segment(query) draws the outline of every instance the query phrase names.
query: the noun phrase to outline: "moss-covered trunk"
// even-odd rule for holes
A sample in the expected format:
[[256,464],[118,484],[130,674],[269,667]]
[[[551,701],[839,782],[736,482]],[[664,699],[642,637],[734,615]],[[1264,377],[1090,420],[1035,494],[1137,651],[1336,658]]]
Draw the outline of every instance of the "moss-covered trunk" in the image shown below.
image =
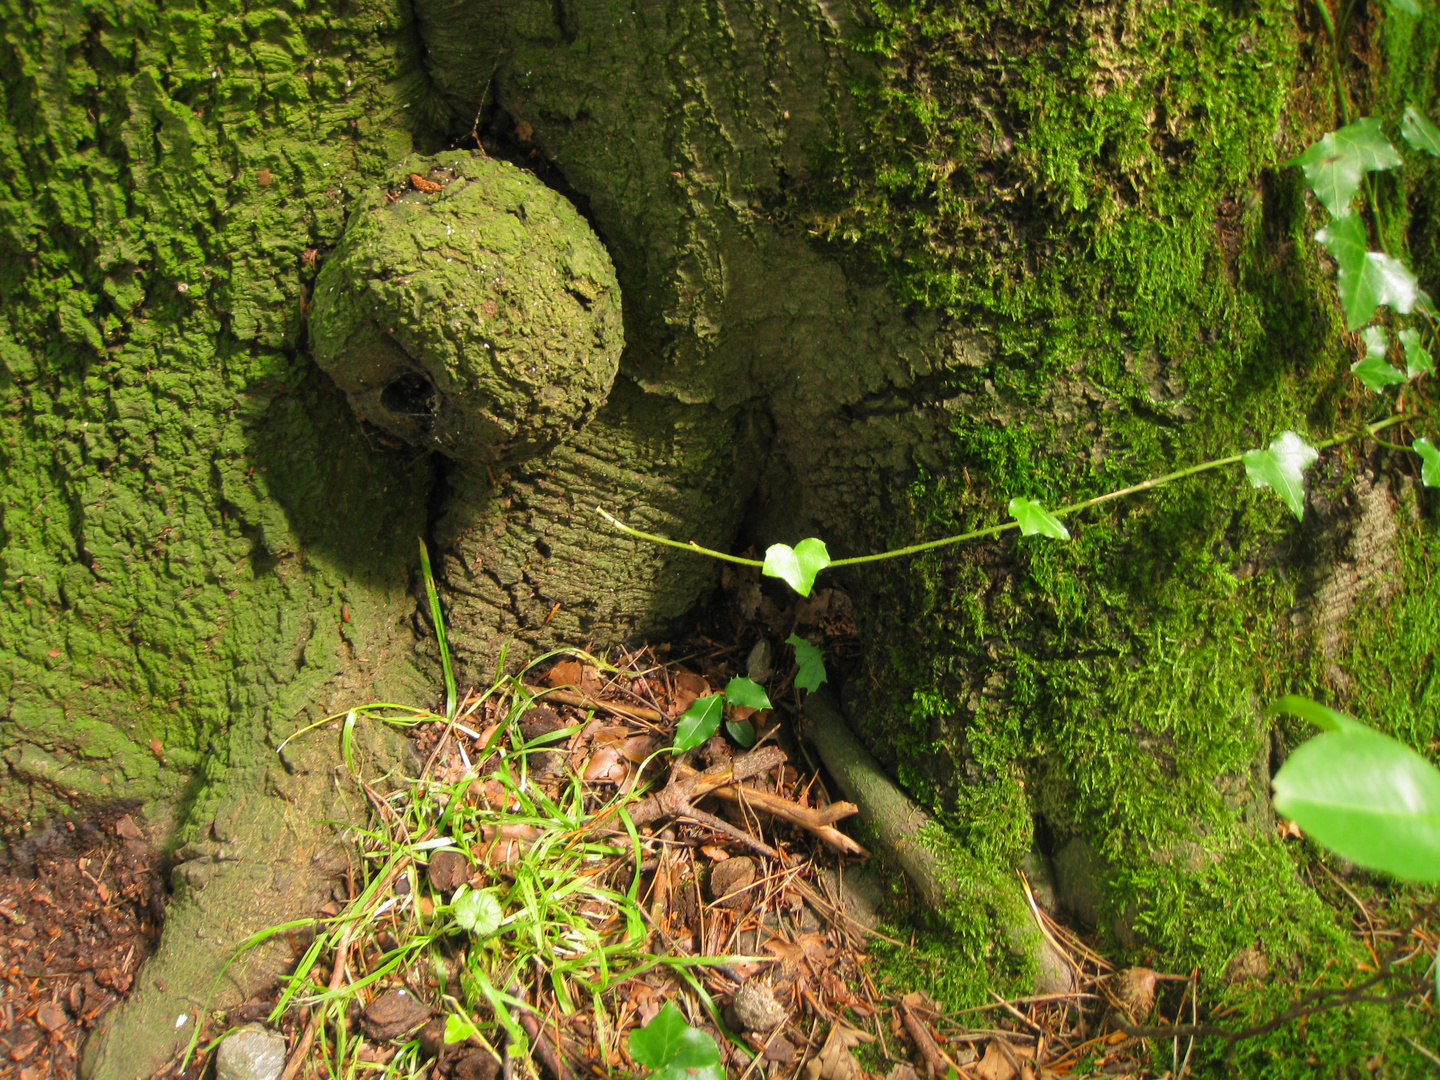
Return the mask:
[[[164,954],[216,923],[196,897],[254,889],[267,872],[294,884],[324,838],[305,823],[332,812],[326,750],[287,765],[270,748],[304,716],[366,698],[426,695],[415,669],[414,536],[433,534],[463,675],[482,680],[506,639],[523,651],[654,634],[674,623],[713,584],[713,566],[617,536],[592,511],[597,503],[642,527],[719,547],[823,536],[842,557],[1001,520],[1013,495],[1059,503],[1264,442],[1285,428],[1324,436],[1364,412],[1299,179],[1280,163],[1336,121],[1318,21],[1282,3],[971,4],[901,10],[822,3],[416,3],[5,7],[0,137],[1,623],[6,803],[15,826],[66,803],[131,797],[170,809],[190,862]],[[1308,964],[1333,946],[1323,912],[1268,827],[1269,694],[1310,689],[1425,743],[1434,713],[1403,688],[1427,660],[1433,527],[1411,482],[1374,446],[1332,457],[1302,526],[1235,477],[1203,479],[1080,520],[1070,546],[1003,540],[847,575],[869,652],[846,696],[873,748],[953,830],[979,902],[950,919],[963,955],[1022,976],[1026,965],[990,948],[1013,892],[1010,867],[1035,849],[1055,858],[1076,915],[1097,921],[1124,944],[1219,977],[1238,948],[1259,942],[1275,966]],[[534,453],[518,460],[510,442],[454,462],[399,441],[461,400],[404,326],[375,322],[398,381],[337,387],[312,362],[306,322],[316,281],[355,207],[386,207],[419,156],[437,168],[401,198],[425,214],[446,146],[474,151],[475,136],[570,198],[608,250],[623,299],[626,347],[604,405],[586,399],[550,425],[512,417]],[[1376,115],[1435,98],[1434,38],[1407,16],[1357,18],[1354,92]],[[163,1057],[184,992],[155,981],[90,1060],[97,1076],[142,1071],[134,1032]],[[1434,179],[1416,168],[1381,196],[1429,283],[1437,280]],[[398,428],[356,419],[394,386]],[[275,912],[233,916],[214,955]],[[375,311],[419,312],[403,292]],[[258,845],[234,822],[267,820]]]

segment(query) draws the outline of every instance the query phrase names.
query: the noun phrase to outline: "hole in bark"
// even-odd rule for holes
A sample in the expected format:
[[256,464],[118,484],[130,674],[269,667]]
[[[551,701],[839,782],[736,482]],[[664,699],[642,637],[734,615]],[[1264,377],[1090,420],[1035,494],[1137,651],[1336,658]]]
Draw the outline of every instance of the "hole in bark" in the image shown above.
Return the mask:
[[429,417],[434,413],[435,389],[423,375],[411,372],[396,378],[383,389],[380,400],[383,408],[393,415],[401,417]]

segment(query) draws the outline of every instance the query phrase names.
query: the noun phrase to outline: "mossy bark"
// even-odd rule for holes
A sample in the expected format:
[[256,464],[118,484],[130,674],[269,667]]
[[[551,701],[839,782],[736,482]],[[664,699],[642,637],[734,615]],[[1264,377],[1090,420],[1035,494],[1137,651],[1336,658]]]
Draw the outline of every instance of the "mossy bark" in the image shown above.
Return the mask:
[[[63,804],[130,796],[179,807],[174,843],[235,872],[233,888],[181,874],[186,897],[244,894],[264,872],[301,866],[324,836],[282,832],[335,811],[326,750],[288,773],[271,748],[300,718],[365,697],[426,697],[414,660],[413,537],[434,528],[461,673],[482,681],[507,638],[521,652],[660,632],[710,588],[714,568],[684,553],[640,547],[604,528],[594,502],[639,525],[717,546],[824,536],[835,555],[857,554],[999,518],[1015,494],[1057,503],[1264,442],[1284,428],[1325,435],[1364,411],[1299,179],[1280,162],[1334,122],[1316,19],[1280,3],[982,4],[902,11],[824,3],[417,3],[413,5],[7,6],[0,69],[7,123],[0,125],[1,630],[7,801],[28,821]],[[1266,827],[1267,695],[1341,682],[1421,745],[1434,735],[1433,712],[1372,697],[1379,657],[1403,673],[1424,663],[1423,635],[1384,636],[1386,610],[1424,621],[1435,530],[1418,494],[1374,447],[1334,456],[1304,525],[1235,478],[1197,481],[1082,520],[1068,547],[1001,541],[847,575],[870,652],[851,694],[872,747],[955,833],[971,861],[993,866],[1078,840],[1095,853],[1102,917],[1134,944],[1217,975],[1242,943],[1303,963],[1336,946],[1331,923]],[[382,192],[396,164],[475,134],[560,183],[609,250],[623,296],[626,348],[611,397],[588,425],[531,461],[450,467],[376,437],[310,360],[304,323],[314,279],[354,206]],[[1435,98],[1434,38],[1402,16],[1358,22],[1357,94],[1376,109]],[[1341,632],[1321,639],[1291,608],[1334,593],[1325,569],[1357,520],[1389,540],[1388,610],[1361,581]],[[1391,228],[1434,282],[1436,180],[1408,161],[1406,179],[1385,189]],[[162,1016],[191,1008],[156,982],[91,1059],[97,1075],[121,1075]],[[166,932],[171,956],[182,934],[225,923],[198,904]],[[271,823],[248,838],[227,827],[236,806]],[[227,923],[227,943],[272,912]],[[984,940],[982,916],[957,940]]]

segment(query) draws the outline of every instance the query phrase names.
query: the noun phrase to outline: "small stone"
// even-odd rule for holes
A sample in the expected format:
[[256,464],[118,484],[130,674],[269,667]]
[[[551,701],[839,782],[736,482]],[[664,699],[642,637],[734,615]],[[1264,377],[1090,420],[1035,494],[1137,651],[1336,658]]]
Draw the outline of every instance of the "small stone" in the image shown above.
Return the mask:
[[371,1040],[378,1043],[409,1033],[429,1019],[430,1010],[402,989],[378,996],[360,1015],[360,1027]]
[[430,883],[437,891],[447,894],[451,893],[468,880],[471,870],[469,862],[463,854],[455,851],[439,851],[432,855],[428,864],[427,873]]
[[753,980],[745,981],[736,992],[727,1017],[733,1020],[734,1025],[744,1031],[768,1031],[778,1026],[789,1017],[784,1007],[776,1000],[769,983]]
[[216,1080],[276,1080],[285,1067],[286,1042],[283,1037],[257,1024],[250,1024],[243,1027],[226,1036],[219,1045],[216,1055]]
[[485,1050],[475,1050],[456,1060],[451,1073],[454,1080],[494,1080],[499,1072],[499,1063]]
[[563,728],[567,725],[554,710],[543,706],[529,708],[522,716],[519,722],[522,735],[527,744]]
[[143,839],[143,833],[130,815],[123,815],[115,824],[116,835],[126,840],[138,840]]
[[752,902],[752,894],[748,887],[755,881],[757,870],[755,861],[747,856],[736,856],[718,863],[711,871],[709,881],[710,897],[722,906],[737,910],[746,910]]

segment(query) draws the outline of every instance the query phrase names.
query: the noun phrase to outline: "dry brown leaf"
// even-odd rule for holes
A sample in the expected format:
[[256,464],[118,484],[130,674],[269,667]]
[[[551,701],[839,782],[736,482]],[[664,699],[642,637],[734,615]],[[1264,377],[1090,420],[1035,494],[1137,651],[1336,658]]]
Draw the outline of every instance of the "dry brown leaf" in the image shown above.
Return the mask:
[[582,666],[579,661],[572,659],[566,659],[558,662],[548,671],[544,678],[545,683],[550,687],[571,686],[580,686],[582,675]]
[[642,764],[654,751],[657,741],[654,737],[646,735],[631,736],[624,741],[621,752],[626,759],[635,764]]
[[851,1051],[855,1046],[873,1041],[872,1035],[837,1022],[832,1027],[819,1054],[806,1065],[807,1080],[863,1080],[863,1072]]
[[814,591],[810,597],[796,601],[794,613],[797,624],[802,625],[815,625],[829,609],[831,597],[831,589]]
[[701,676],[682,670],[673,675],[674,695],[665,712],[673,718],[680,715],[699,697],[711,693],[709,685]]
[[988,1044],[983,1058],[972,1067],[980,1080],[1015,1080],[1019,1074],[1012,1063],[1012,1059],[1028,1072],[1027,1059],[1033,1057],[1033,1047],[1015,1045],[1007,1043],[1002,1048],[1000,1039],[992,1039]]
[[628,774],[629,766],[622,758],[622,748],[614,745],[598,746],[583,770],[583,779],[590,783],[604,782],[618,784],[622,783]]

